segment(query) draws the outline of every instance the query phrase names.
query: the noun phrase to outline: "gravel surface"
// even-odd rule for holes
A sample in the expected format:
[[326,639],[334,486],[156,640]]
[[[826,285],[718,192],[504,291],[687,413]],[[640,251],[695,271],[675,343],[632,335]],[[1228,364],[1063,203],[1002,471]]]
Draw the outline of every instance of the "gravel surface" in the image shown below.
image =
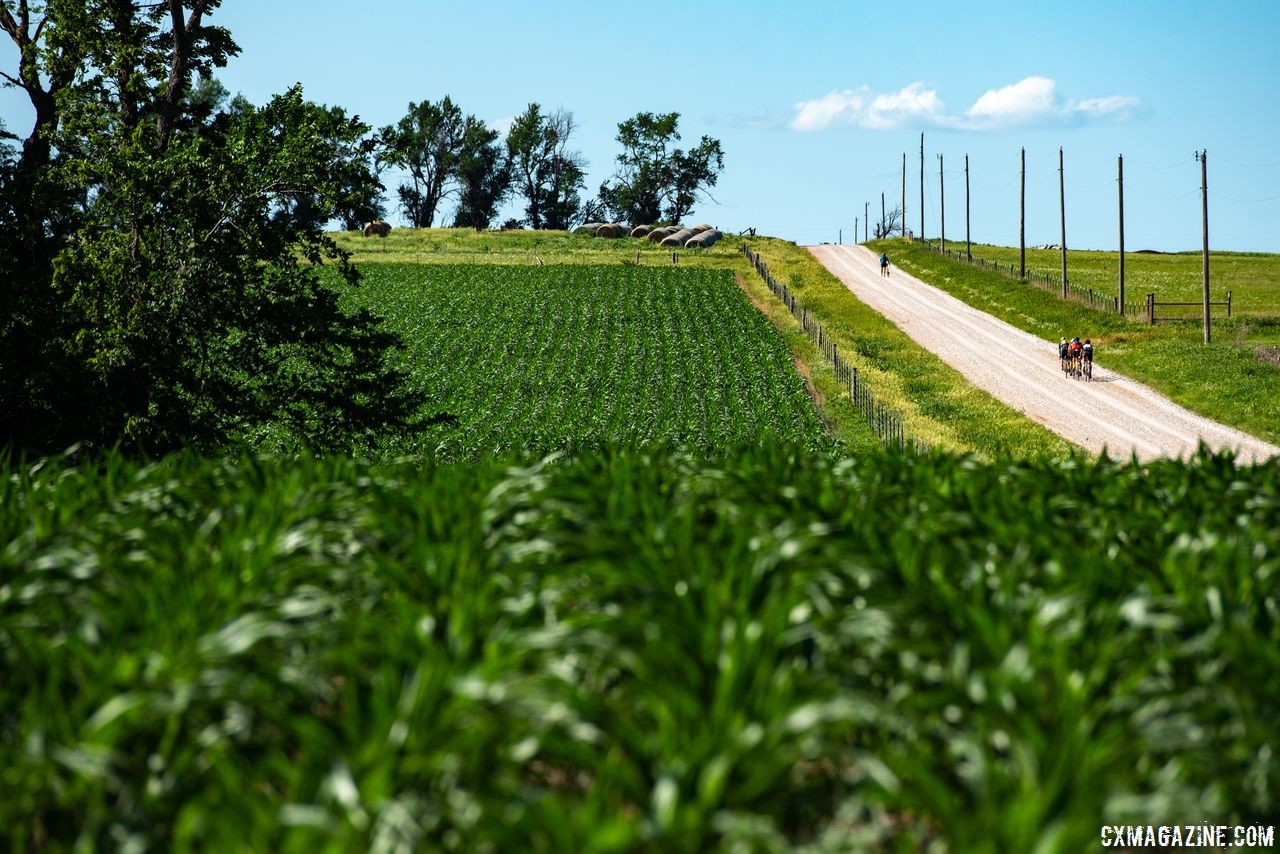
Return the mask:
[[1114,457],[1147,459],[1190,455],[1201,441],[1215,449],[1232,448],[1240,462],[1260,461],[1280,456],[1280,448],[1191,412],[1136,381],[1095,364],[1091,383],[1067,378],[1060,369],[1056,342],[1042,340],[976,309],[894,267],[887,278],[880,276],[878,257],[862,246],[809,246],[813,255],[861,300],[886,316],[916,341],[968,377],[977,386],[1055,432],[1095,453],[1105,450]]

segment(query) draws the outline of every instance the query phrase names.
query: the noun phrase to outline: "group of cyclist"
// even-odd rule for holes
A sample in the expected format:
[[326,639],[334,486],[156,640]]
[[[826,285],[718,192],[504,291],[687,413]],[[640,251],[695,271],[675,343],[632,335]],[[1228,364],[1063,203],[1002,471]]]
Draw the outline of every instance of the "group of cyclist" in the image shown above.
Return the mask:
[[1090,376],[1093,358],[1093,346],[1090,339],[1086,339],[1082,342],[1078,336],[1069,340],[1062,336],[1059,343],[1059,354],[1063,373]]

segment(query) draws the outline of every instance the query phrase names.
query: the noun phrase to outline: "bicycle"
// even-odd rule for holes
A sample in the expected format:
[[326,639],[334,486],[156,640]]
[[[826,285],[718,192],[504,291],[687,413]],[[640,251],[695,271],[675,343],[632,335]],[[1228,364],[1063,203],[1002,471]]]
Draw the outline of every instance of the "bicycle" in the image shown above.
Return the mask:
[[1085,381],[1091,382],[1092,372],[1092,359],[1082,359],[1083,367],[1083,373]]
[[1072,354],[1067,357],[1067,376],[1078,381],[1083,377],[1083,360],[1079,354]]

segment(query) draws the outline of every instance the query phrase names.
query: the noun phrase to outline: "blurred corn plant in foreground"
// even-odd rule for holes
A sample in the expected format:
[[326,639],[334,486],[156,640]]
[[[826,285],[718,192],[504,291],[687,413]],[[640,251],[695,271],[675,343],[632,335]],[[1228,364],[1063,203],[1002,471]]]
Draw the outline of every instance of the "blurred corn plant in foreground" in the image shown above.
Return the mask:
[[581,458],[484,458],[462,465],[178,456],[144,464],[109,455],[7,464],[0,486],[0,832],[13,850],[195,848],[547,851],[860,849],[1079,850],[1105,822],[1274,820],[1278,789],[1275,710],[1280,704],[1280,466],[1236,467],[1223,456],[1139,465],[1084,458],[1039,462],[898,454],[846,459],[797,446],[777,445],[698,455],[676,450],[618,450]]

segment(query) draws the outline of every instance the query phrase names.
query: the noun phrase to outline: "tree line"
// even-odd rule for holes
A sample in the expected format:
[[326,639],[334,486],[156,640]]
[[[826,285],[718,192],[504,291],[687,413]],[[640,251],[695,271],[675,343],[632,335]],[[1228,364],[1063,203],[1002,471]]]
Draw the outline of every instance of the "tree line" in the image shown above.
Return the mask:
[[613,177],[603,182],[595,198],[583,199],[588,162],[570,146],[576,126],[573,113],[563,109],[549,112],[533,102],[513,121],[506,137],[458,107],[447,95],[438,102],[411,102],[404,118],[378,131],[375,168],[392,166],[408,177],[396,190],[400,210],[411,227],[428,227],[436,222],[440,205],[448,195],[457,194],[453,227],[490,228],[504,202],[514,197],[522,206],[524,217],[508,219],[502,226],[566,230],[587,219],[611,219],[633,223],[680,222],[715,184],[724,162],[719,141],[705,136],[690,150],[677,149],[679,113],[641,113],[619,124],[617,140],[622,146]]
[[522,226],[564,229],[590,213],[636,222],[685,216],[722,169],[719,142],[706,138],[688,153],[676,149],[678,115],[641,114],[619,126],[618,170],[594,199],[583,199],[586,162],[572,148],[573,114],[529,105],[504,137],[450,101],[412,104],[401,121],[377,130],[343,108],[310,102],[298,85],[258,106],[228,94],[214,74],[241,51],[228,30],[212,22],[222,0],[0,0],[0,27],[17,48],[13,67],[0,69],[0,80],[28,96],[35,118],[23,137],[0,125],[0,447],[43,454],[82,441],[159,453],[186,446],[209,450],[267,441],[324,451],[367,447],[386,429],[408,430],[437,416],[394,364],[401,343],[368,311],[347,309],[316,274],[316,264],[330,263],[355,287],[360,275],[324,229],[335,220],[350,229],[385,212],[380,172],[394,165],[406,176],[395,196],[411,225],[434,223],[443,199],[456,195],[454,224],[485,229],[512,194],[523,200]]

